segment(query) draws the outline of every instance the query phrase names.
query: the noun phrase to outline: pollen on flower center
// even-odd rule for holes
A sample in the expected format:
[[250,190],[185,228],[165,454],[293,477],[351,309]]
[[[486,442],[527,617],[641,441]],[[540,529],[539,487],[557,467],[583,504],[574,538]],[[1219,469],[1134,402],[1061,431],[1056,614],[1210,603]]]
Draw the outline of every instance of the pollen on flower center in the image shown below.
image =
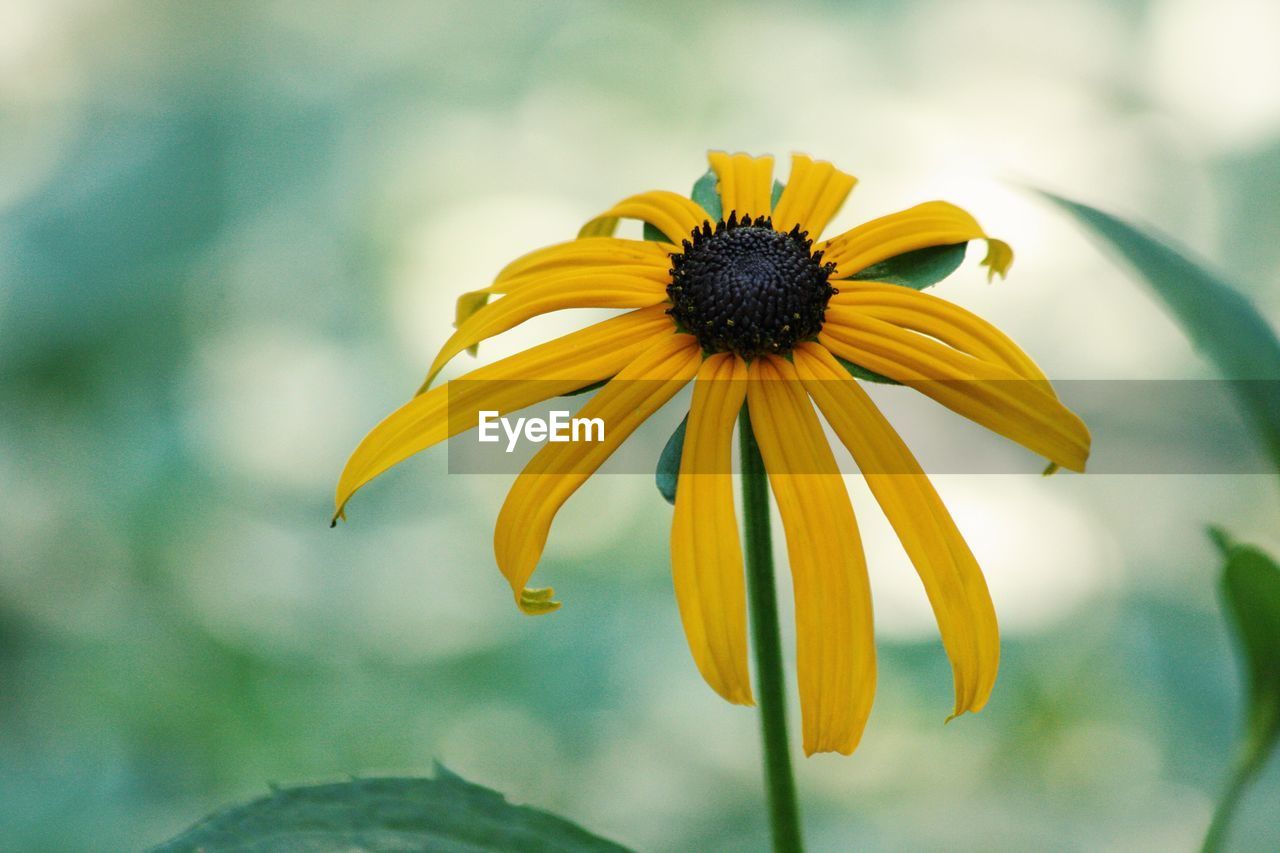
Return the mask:
[[735,214],[713,226],[706,222],[683,241],[683,251],[672,255],[671,282],[667,289],[672,306],[669,313],[684,330],[694,335],[706,352],[733,352],[747,359],[765,353],[787,353],[800,341],[813,338],[821,329],[827,303],[836,290],[827,282],[836,265],[822,263],[822,252],[811,252],[812,243],[798,227],[786,233],[774,230],[768,217],[737,219]]

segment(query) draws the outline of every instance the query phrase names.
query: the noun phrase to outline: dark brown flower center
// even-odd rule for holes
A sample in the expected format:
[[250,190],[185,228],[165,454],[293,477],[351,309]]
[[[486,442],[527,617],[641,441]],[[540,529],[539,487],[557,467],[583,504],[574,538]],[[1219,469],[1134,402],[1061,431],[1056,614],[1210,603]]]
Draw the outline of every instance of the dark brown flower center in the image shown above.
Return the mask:
[[706,222],[683,241],[683,251],[672,255],[671,282],[667,289],[672,306],[669,312],[682,329],[694,335],[706,352],[733,352],[747,359],[764,353],[787,354],[798,342],[813,338],[821,328],[828,302],[837,291],[827,282],[836,265],[822,263],[822,252],[812,252],[812,241],[797,227],[786,233],[774,230],[768,217],[738,219],[735,214],[713,226]]

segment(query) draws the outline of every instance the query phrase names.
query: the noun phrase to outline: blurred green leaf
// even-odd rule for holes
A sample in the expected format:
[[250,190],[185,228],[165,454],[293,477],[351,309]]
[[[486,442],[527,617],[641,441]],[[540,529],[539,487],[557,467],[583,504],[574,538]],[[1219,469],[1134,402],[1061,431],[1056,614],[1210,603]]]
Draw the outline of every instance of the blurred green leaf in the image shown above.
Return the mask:
[[687,413],[668,440],[659,457],[655,475],[656,486],[666,501],[674,506],[683,450],[684,441],[688,418]]
[[781,196],[785,188],[785,185],[775,179],[773,185],[771,195],[771,209],[776,207]]
[[467,782],[438,764],[435,779],[396,778],[360,779],[338,784],[276,789],[270,796],[211,815],[178,837],[154,849],[156,853],[177,853],[181,851],[268,851],[284,850],[329,851],[392,851],[421,850],[464,851],[622,851],[627,849],[591,834],[570,822],[540,810],[508,804],[501,793]]
[[893,379],[836,356],[836,360],[856,379],[884,384],[900,385],[901,383]]
[[1280,340],[1249,299],[1231,287],[1220,276],[1195,263],[1164,240],[1114,216],[1087,205],[1040,190],[1041,195],[1066,210],[1130,262],[1146,280],[1182,326],[1197,349],[1210,359],[1229,382],[1254,430],[1262,440],[1280,471],[1280,380]]
[[1263,551],[1254,546],[1236,544],[1218,530],[1215,537],[1226,558],[1222,579],[1222,592],[1244,663],[1247,676],[1249,697],[1244,764],[1261,763],[1280,738],[1280,566]]
[[1225,560],[1221,581],[1222,596],[1245,673],[1247,696],[1245,731],[1230,779],[1216,809],[1202,847],[1206,853],[1222,849],[1231,819],[1249,782],[1261,769],[1280,738],[1280,568],[1272,558],[1255,546],[1238,544],[1221,528],[1210,528],[1209,535],[1222,552]]
[[[923,248],[898,255],[864,269],[849,278],[855,281],[873,281],[898,285],[918,290],[922,290],[945,279],[963,263],[968,243],[959,243],[948,245]],[[834,285],[839,288],[839,281]]]

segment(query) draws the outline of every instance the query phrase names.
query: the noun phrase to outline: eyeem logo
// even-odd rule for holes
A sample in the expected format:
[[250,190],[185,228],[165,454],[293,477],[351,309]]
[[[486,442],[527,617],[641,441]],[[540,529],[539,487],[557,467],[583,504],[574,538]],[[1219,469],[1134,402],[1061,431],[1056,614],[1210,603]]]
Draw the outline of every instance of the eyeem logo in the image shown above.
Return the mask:
[[506,453],[513,452],[521,436],[527,441],[535,443],[580,441],[599,442],[604,440],[604,421],[600,418],[571,418],[568,411],[554,410],[549,412],[549,420],[537,417],[508,419],[495,410],[483,410],[478,413],[478,442],[495,443],[501,441],[499,430],[507,437]]

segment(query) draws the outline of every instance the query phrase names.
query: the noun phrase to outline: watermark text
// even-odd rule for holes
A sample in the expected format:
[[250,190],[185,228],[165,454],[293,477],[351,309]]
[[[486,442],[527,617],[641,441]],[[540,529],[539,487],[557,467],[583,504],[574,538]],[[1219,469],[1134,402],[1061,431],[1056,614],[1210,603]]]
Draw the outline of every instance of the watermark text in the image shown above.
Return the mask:
[[480,410],[478,414],[478,442],[497,443],[506,438],[505,452],[512,453],[522,437],[530,443],[557,442],[603,442],[605,435],[605,424],[602,418],[570,417],[570,412],[562,410],[551,410],[546,419],[539,417],[518,417],[514,419],[501,416],[498,410]]

